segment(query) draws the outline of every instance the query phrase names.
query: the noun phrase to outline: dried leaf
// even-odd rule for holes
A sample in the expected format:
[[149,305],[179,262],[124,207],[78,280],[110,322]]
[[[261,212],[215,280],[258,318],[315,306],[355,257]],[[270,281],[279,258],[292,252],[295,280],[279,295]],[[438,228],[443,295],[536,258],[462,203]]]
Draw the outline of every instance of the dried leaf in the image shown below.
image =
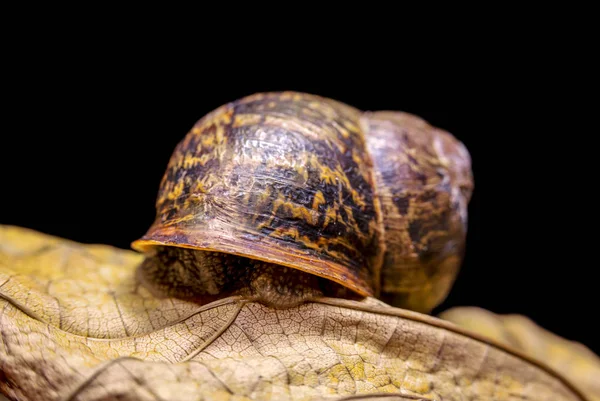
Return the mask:
[[17,227],[0,226],[0,378],[0,390],[13,400],[320,400],[324,399],[423,400],[584,400],[568,382],[544,366],[440,319],[390,307],[373,299],[357,302],[338,299],[324,299],[291,309],[279,310],[239,298],[227,298],[204,306],[175,299],[157,299],[136,283],[134,271],[142,256],[132,252],[99,245],[83,245]]
[[591,399],[600,401],[600,358],[583,344],[565,339],[542,328],[526,316],[515,314],[501,315],[476,307],[456,307],[442,313],[439,317],[453,322],[468,329],[494,339],[499,342],[528,354],[533,358],[543,361],[579,386]]

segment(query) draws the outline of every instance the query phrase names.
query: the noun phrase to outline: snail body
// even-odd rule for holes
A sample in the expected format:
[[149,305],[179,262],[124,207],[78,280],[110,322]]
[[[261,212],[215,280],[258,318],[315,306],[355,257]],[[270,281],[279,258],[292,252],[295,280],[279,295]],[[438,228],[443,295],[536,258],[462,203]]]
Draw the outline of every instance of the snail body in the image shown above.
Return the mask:
[[216,297],[225,294],[240,294],[253,297],[275,306],[290,306],[319,295],[377,297],[391,304],[421,311],[429,311],[446,297],[462,262],[467,226],[467,207],[473,187],[469,154],[463,144],[448,132],[433,127],[418,117],[407,113],[386,111],[364,112],[335,100],[305,93],[282,92],[254,94],[221,106],[200,119],[176,147],[162,179],[156,204],[156,219],[145,235],[131,245],[148,256],[140,268],[140,277],[148,286],[171,295]]

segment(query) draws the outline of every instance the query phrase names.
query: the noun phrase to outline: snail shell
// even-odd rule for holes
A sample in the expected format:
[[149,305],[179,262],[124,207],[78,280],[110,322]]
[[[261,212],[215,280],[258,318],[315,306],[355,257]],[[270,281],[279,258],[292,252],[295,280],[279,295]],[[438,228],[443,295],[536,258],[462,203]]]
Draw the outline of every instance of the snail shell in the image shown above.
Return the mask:
[[453,283],[463,258],[467,226],[467,207],[473,188],[470,156],[463,144],[448,132],[431,126],[421,118],[407,113],[390,111],[364,112],[335,100],[305,93],[279,92],[251,95],[219,107],[199,120],[175,149],[161,182],[156,205],[156,219],[145,235],[131,245],[134,249],[151,254],[172,247],[259,261],[305,272],[338,284],[361,296],[374,296],[394,305],[428,312],[445,298]]

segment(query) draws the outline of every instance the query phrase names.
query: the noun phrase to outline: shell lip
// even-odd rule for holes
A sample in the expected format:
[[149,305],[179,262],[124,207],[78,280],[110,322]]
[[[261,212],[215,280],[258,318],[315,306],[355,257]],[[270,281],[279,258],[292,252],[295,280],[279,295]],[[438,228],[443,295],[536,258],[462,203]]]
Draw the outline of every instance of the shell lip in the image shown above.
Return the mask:
[[274,239],[265,238],[261,241],[256,241],[240,236],[236,238],[222,233],[208,231],[185,233],[175,227],[153,227],[147,234],[131,243],[132,249],[145,254],[150,254],[157,246],[167,246],[226,253],[297,269],[335,282],[365,297],[373,296],[374,292],[365,280],[346,266],[333,260],[304,252],[279,243]]

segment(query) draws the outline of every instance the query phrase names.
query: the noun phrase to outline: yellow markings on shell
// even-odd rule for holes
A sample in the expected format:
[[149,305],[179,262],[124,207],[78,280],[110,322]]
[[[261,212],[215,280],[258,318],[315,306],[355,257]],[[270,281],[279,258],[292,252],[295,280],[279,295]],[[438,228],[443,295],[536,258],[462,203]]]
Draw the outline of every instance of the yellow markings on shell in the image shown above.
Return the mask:
[[337,121],[334,120],[330,122],[335,128],[342,136],[342,137],[346,139],[350,137],[350,133],[348,129],[347,129],[342,125],[338,124]]
[[308,171],[305,167],[306,164],[308,160],[308,155],[305,153],[303,153],[299,163],[295,166],[295,170],[300,174],[301,174],[303,178],[305,183],[308,181]]
[[320,116],[320,115],[316,110],[309,108],[302,108],[302,113],[308,116],[314,117],[315,118],[319,118]]
[[255,125],[259,123],[262,117],[260,114],[236,114],[234,118],[234,121],[232,126],[235,128],[246,126]]
[[225,126],[231,122],[233,110],[228,110],[227,112],[223,112],[205,122],[196,133],[201,137],[196,149],[196,153],[199,154],[205,151],[198,162],[199,164],[203,165],[212,158],[217,158],[222,162],[225,148],[224,146],[227,142],[227,138],[225,135]]
[[[231,121],[233,110],[230,106],[224,106],[213,111],[197,122],[180,144],[168,163],[168,170],[172,172],[179,170],[184,170],[176,181],[168,181],[166,174],[161,182],[161,190],[156,204],[161,205],[166,201],[175,201],[170,207],[177,208],[181,206],[177,204],[184,193],[185,187],[185,173],[190,169],[199,165],[203,166],[211,160],[218,157],[222,160],[227,139],[225,135],[225,125]],[[203,186],[206,182],[196,184],[194,193],[205,193],[209,191]],[[197,139],[197,144],[194,148],[189,145]],[[189,206],[187,199],[183,206]]]
[[[297,242],[301,242],[305,247],[314,250],[321,251],[328,248],[330,245],[341,244],[348,247],[347,241],[342,237],[330,238],[320,237],[315,241],[311,240],[308,236],[299,234],[297,227],[278,227],[270,233],[269,236],[275,238],[291,237]],[[347,259],[348,255],[332,250],[328,250],[327,253],[332,257],[339,260]]]
[[358,154],[353,150],[352,153],[352,158],[355,163],[359,166],[363,164],[364,162],[364,160],[360,158]]
[[204,153],[206,154],[203,154],[199,157],[195,156],[192,154],[186,154],[183,160],[182,167],[186,169],[193,167],[197,165],[205,165],[206,163],[207,162],[213,158],[211,154]]
[[288,209],[292,214],[293,218],[301,218],[305,221],[312,225],[316,225],[318,221],[318,213],[301,205],[296,204],[293,202],[283,199],[281,195],[273,202],[273,214],[275,215],[280,207]]
[[319,237],[316,242],[311,241],[307,236],[303,236],[302,235],[301,240],[306,247],[311,249],[320,250],[327,247],[327,245],[335,243],[340,241],[333,239],[328,240],[324,237]]
[[184,181],[180,180],[173,186],[172,190],[170,190],[167,196],[168,200],[173,200],[179,198],[183,193],[184,185]]
[[[218,125],[217,128],[217,132],[216,130],[215,136],[217,144],[221,144],[223,145],[227,143],[227,138],[225,135],[225,129],[223,125]],[[218,149],[218,153],[219,151],[221,157],[224,152],[223,152]]]
[[[294,218],[298,218],[312,225],[317,225],[319,219],[318,206],[326,203],[322,191],[318,191],[315,196],[311,210],[303,206],[287,200],[281,195],[273,202],[272,215],[268,220],[262,223],[257,227],[259,230],[265,227],[270,227],[273,221],[276,217],[277,212],[280,208],[284,208],[290,212]],[[337,243],[347,244],[345,238],[330,238],[320,237],[315,242],[306,236],[301,236],[296,227],[285,228],[279,227],[272,231],[270,236],[277,237],[289,236],[302,242],[308,248],[320,250],[332,244]],[[343,221],[340,215],[336,212],[337,208],[327,207],[326,216],[324,227],[331,221],[338,221],[347,226],[347,223]],[[359,237],[364,238],[352,216],[351,210],[349,206],[344,206],[353,230]],[[335,256],[343,259],[344,255],[340,254]],[[263,198],[267,199],[270,194],[266,194]]]
[[[265,204],[271,196],[272,188],[267,186],[264,191],[259,192],[259,198],[257,203],[260,205]],[[266,227],[270,227],[271,224],[274,218],[274,214],[266,221],[259,224],[257,229],[261,230],[261,229]],[[244,197],[245,204],[247,204],[250,198],[251,192],[252,191],[248,191]],[[262,215],[258,213],[254,213],[252,220],[255,223],[258,218]]]
[[353,122],[352,121],[347,119],[343,119],[342,122],[344,124],[345,128],[352,132],[356,132],[355,133],[360,131],[359,127]]
[[185,199],[184,205],[183,206],[183,210],[187,210],[195,205],[205,202],[206,196],[210,191],[210,188],[213,186],[209,183],[208,188],[203,181],[198,181],[193,189],[188,195]]
[[348,181],[347,177],[344,175],[340,175],[340,172],[336,171],[333,170],[326,166],[321,165],[320,170],[320,180],[329,185],[333,185],[337,178],[341,176],[343,179],[343,181]]
[[191,133],[195,135],[202,135],[211,125],[220,126],[226,125],[231,123],[234,109],[229,106],[222,106],[212,112],[208,114],[204,117],[192,128]]
[[223,124],[230,124],[232,119],[233,113],[234,112],[233,108],[228,108],[227,112],[221,113],[219,115],[218,121]]
[[183,222],[192,220],[196,217],[192,214],[189,214],[182,217],[175,219],[173,219],[163,222],[164,225],[167,226],[175,225]]
[[278,227],[269,235],[271,236],[280,238],[286,236],[293,237],[291,238],[298,239],[300,236],[298,230],[296,227],[291,227],[287,228],[283,227]]
[[337,207],[328,207],[326,213],[325,219],[323,227],[326,228],[330,221],[334,221],[338,220],[338,218]]
[[344,200],[342,197],[342,187],[345,187],[350,192],[353,202],[359,207],[365,207],[366,203],[361,195],[357,191],[353,189],[351,184],[346,174],[342,171],[340,165],[337,166],[336,170],[332,170],[331,168],[320,163],[315,154],[311,155],[308,163],[318,171],[320,175],[319,177],[322,182],[329,185],[333,185],[338,184],[339,198],[339,202],[343,204]]
[[[204,146],[213,146],[215,143],[215,133],[211,133],[203,135],[201,137],[200,143]],[[217,127],[214,128],[217,129]]]
[[314,196],[312,208],[314,209],[312,210],[318,211],[320,205],[325,204],[325,200],[323,194],[319,189],[315,194]]
[[328,167],[320,163],[320,162],[316,155],[310,154],[309,164],[314,168],[320,173],[320,180],[330,185],[334,184],[337,180],[341,179],[347,187],[351,187],[349,181],[343,172],[339,171],[335,171]]
[[273,187],[267,186],[264,191],[263,190],[260,194],[260,202],[264,202],[268,200],[271,195],[272,189],[272,188]]
[[203,194],[207,192],[203,182],[198,180],[194,189],[194,193],[199,193]]
[[178,167],[182,164],[184,156],[185,155],[181,152],[178,152],[174,154],[168,164],[168,168],[172,169]]
[[[358,120],[359,116],[358,113],[350,108],[344,108],[340,110],[332,105],[315,101],[309,103],[309,107],[319,111],[321,113],[326,117],[326,121],[341,133],[344,138],[348,138],[351,133],[359,133],[361,128],[352,120]],[[340,121],[343,127],[336,122]]]
[[338,117],[335,109],[329,105],[325,103],[317,101],[312,101],[308,103],[309,107],[315,110],[317,110],[321,113],[326,117],[325,120],[335,120],[337,116]]

